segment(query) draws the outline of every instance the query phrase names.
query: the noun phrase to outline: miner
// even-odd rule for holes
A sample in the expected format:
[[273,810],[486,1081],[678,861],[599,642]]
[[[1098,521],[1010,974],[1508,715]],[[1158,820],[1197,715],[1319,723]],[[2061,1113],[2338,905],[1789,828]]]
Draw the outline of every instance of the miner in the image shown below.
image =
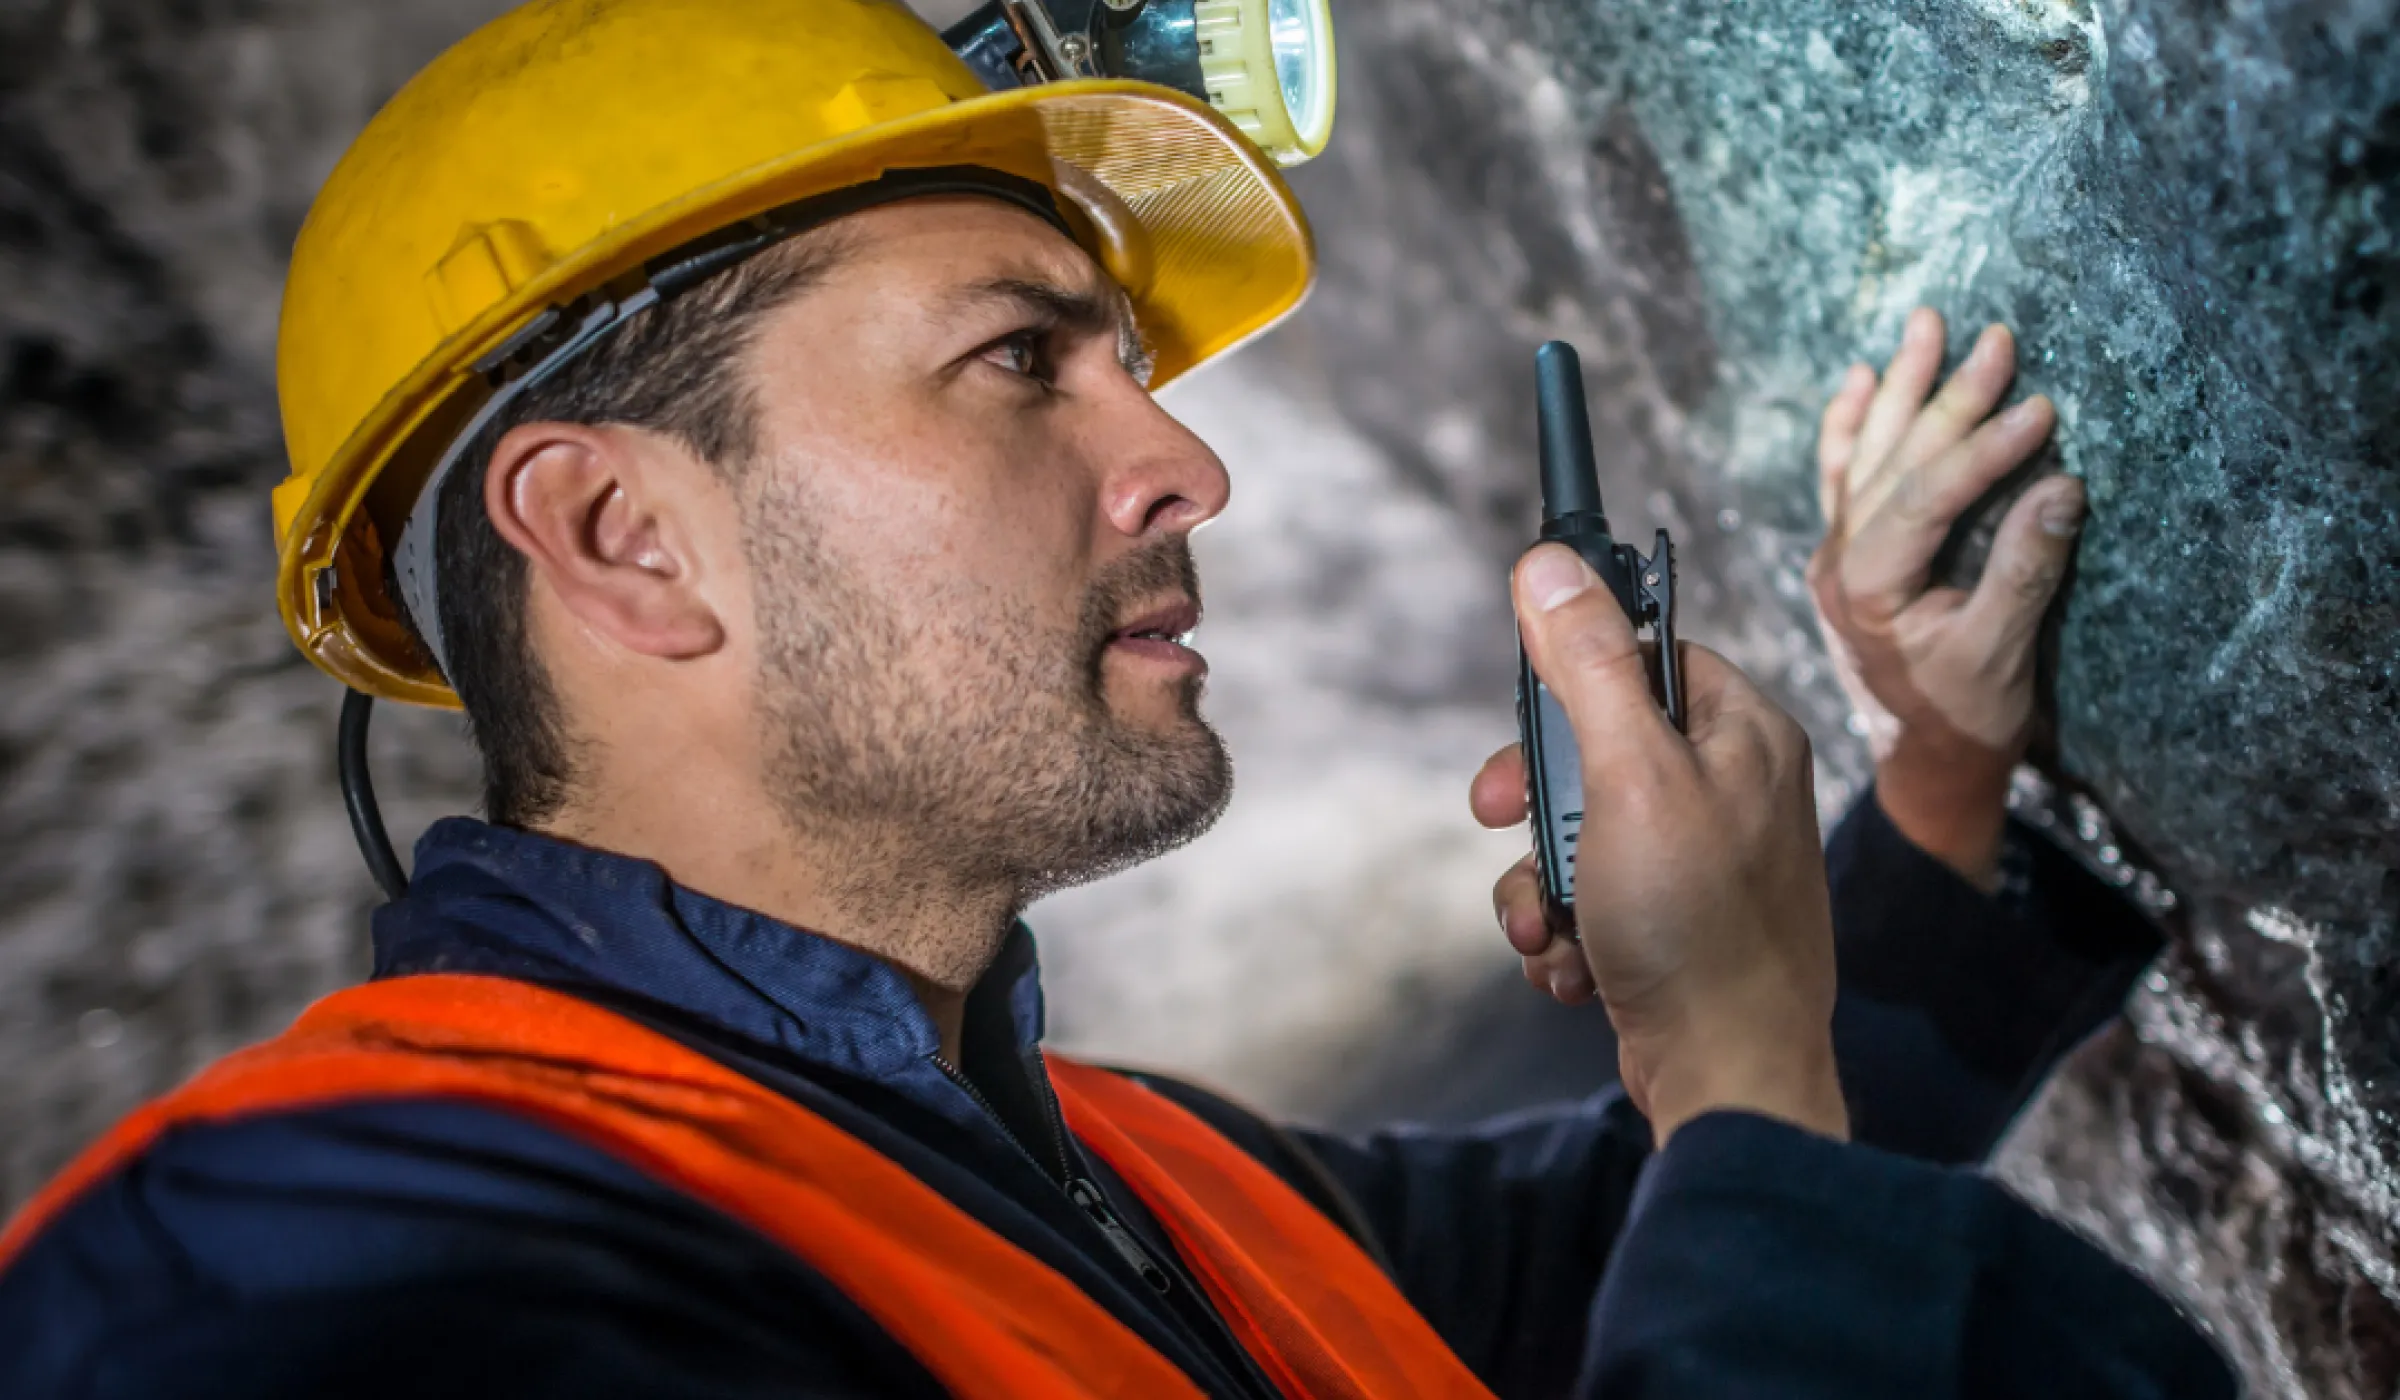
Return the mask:
[[[464,707],[487,768],[487,820],[441,822],[374,923],[375,976],[124,1122],[0,1237],[0,1392],[10,1396],[1094,1396],[2189,1397],[2231,1394],[2224,1368],[2172,1307],[1973,1170],[2051,1065],[2113,1010],[2157,943],[2115,896],[2007,827],[2002,798],[2033,718],[2032,645],[2083,514],[2073,482],[2045,481],[2009,511],[1975,590],[1929,587],[1928,564],[1953,522],[2049,435],[2045,401],[2001,412],[2015,347],[1995,328],[1937,393],[1944,329],[1921,312],[1884,374],[1854,368],[1821,431],[1829,533],[1813,578],[1838,650],[1879,720],[1879,786],[1820,852],[1806,740],[1731,664],[1690,648],[1688,735],[1659,714],[1625,616],[1572,552],[1535,548],[1513,578],[1524,642],[1573,722],[1607,838],[1583,849],[1575,927],[1553,927],[1521,866],[1496,886],[1503,931],[1551,995],[1603,1002],[1620,1040],[1621,1091],[1470,1131],[1345,1138],[1278,1127],[1203,1089],[1046,1056],[1029,901],[1194,839],[1228,800],[1229,760],[1204,719],[1191,532],[1228,507],[1230,472],[1152,393],[1279,319],[1310,283],[1312,234],[1262,145],[1322,142],[1316,99],[1210,78],[1220,108],[1165,84],[1102,76],[1018,2],[1021,84],[997,89],[903,7],[871,0],[543,0],[468,37],[385,108],[329,180],[296,247],[278,369],[293,474],[274,496],[284,616],[309,657],[363,695]],[[1505,750],[1470,787],[1483,822],[1521,821],[1525,775]],[[1217,54],[1289,5],[1212,10]]]

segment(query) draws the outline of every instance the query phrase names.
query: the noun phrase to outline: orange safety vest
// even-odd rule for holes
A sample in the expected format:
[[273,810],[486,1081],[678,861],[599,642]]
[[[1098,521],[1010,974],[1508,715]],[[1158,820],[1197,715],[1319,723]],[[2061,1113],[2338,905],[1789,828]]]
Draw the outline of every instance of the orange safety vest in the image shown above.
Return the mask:
[[[957,1396],[1013,1400],[1200,1395],[1186,1375],[1073,1284],[838,1127],[702,1054],[619,1015],[532,984],[477,976],[429,975],[370,984],[325,998],[279,1039],[226,1058],[183,1088],[129,1116],[37,1196],[0,1237],[0,1271],[64,1208],[176,1126],[370,1100],[440,1096],[492,1105],[592,1144],[770,1237],[841,1288]],[[1485,1397],[1489,1394],[1353,1241],[1252,1157],[1182,1108],[1123,1077],[1053,1057],[1050,1073],[1069,1127],[1149,1206],[1243,1347],[1288,1396],[1309,1398]]]

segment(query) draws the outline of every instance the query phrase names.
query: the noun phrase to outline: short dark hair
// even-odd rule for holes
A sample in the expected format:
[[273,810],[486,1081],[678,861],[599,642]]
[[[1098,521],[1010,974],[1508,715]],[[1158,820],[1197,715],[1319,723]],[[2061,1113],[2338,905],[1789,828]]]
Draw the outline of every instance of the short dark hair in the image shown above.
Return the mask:
[[568,797],[576,771],[575,748],[548,673],[533,649],[527,625],[529,575],[526,557],[499,535],[482,499],[489,465],[502,439],[520,425],[545,422],[638,427],[671,437],[730,478],[756,453],[759,407],[744,361],[768,316],[820,279],[841,255],[839,240],[819,230],[767,250],[629,319],[581,357],[517,398],[477,434],[444,484],[434,558],[448,680],[465,707],[469,732],[484,762],[486,817],[497,824],[530,828],[555,815]]

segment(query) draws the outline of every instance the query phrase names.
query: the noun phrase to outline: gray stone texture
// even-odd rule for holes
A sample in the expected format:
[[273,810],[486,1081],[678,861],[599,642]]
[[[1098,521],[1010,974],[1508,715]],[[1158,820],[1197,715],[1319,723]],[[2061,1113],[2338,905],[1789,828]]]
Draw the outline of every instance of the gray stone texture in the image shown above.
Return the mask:
[[1521,537],[1527,453],[1525,345],[1556,332],[1583,342],[1619,471],[1610,493],[1622,527],[1667,522],[1695,546],[1695,634],[1724,645],[1813,723],[1836,798],[1861,765],[1807,627],[1797,573],[1817,528],[1809,452],[1815,417],[1846,361],[1886,356],[1912,305],[1943,309],[1959,350],[1985,320],[2007,321],[2026,347],[2020,391],[2051,394],[2062,416],[2054,462],[2088,481],[2094,518],[2053,647],[2057,719],[2044,753],[2116,816],[2120,854],[2139,850],[2184,896],[2178,946],[2137,997],[2132,1030],[2095,1047],[2019,1132],[2007,1168],[2031,1194],[2095,1231],[2206,1315],[2265,1394],[2387,1396],[2400,1387],[2394,1260],[2395,936],[2400,934],[2400,448],[2400,59],[2391,4],[1685,2],[1533,4],[1386,4],[1346,11],[1348,125],[1334,160],[1302,174],[1315,207],[1339,219],[1316,321],[1338,404],[1418,480],[1503,545]]
[[[1829,811],[1866,776],[1798,584],[1817,527],[1809,467],[1814,418],[1846,362],[1887,356],[1910,306],[1937,305],[1960,347],[1986,319],[2012,324],[2025,348],[2024,387],[2060,404],[2058,466],[2089,482],[2094,518],[2053,646],[2058,715],[2044,757],[2110,810],[2118,833],[2088,843],[2157,866],[2181,895],[2175,948],[2138,993],[2128,1026],[2090,1047],[2018,1131],[2002,1170],[2190,1302],[2269,1397],[2400,1394],[2394,939],[2400,936],[2400,406],[2400,66],[2393,0],[1890,0],[1340,0],[1346,108],[1333,152],[1297,175],[1327,254],[1321,292],[1295,324],[1170,399],[1234,464],[1236,510],[1203,540],[1217,711],[1242,765],[1243,792],[1220,832],[1163,863],[1037,911],[1067,1042],[1207,1073],[1275,1106],[1345,1122],[1396,1109],[1439,1117],[1585,1087],[1607,1072],[1604,1029],[1532,999],[1489,934],[1483,887],[1517,846],[1467,830],[1460,793],[1476,759],[1508,736],[1509,633],[1500,575],[1531,529],[1530,347],[1561,334],[1585,350],[1612,511],[1629,536],[1666,524],[1684,544],[1688,634],[1733,654],[1812,726]],[[359,972],[371,899],[331,787],[332,689],[290,650],[272,613],[264,492],[283,472],[272,401],[272,333],[282,259],[316,184],[382,96],[497,0],[0,0],[0,1025],[0,1200],[14,1200],[124,1109]],[[375,751],[396,830],[468,803],[474,763],[441,717],[385,712]]]

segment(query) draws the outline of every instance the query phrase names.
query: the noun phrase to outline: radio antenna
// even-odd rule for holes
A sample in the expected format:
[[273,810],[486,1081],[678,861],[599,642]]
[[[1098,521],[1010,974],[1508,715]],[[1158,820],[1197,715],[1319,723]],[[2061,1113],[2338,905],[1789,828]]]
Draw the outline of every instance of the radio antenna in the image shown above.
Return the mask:
[[1604,516],[1579,355],[1572,346],[1560,340],[1542,345],[1536,356],[1537,391],[1544,521],[1550,521],[1581,513]]

